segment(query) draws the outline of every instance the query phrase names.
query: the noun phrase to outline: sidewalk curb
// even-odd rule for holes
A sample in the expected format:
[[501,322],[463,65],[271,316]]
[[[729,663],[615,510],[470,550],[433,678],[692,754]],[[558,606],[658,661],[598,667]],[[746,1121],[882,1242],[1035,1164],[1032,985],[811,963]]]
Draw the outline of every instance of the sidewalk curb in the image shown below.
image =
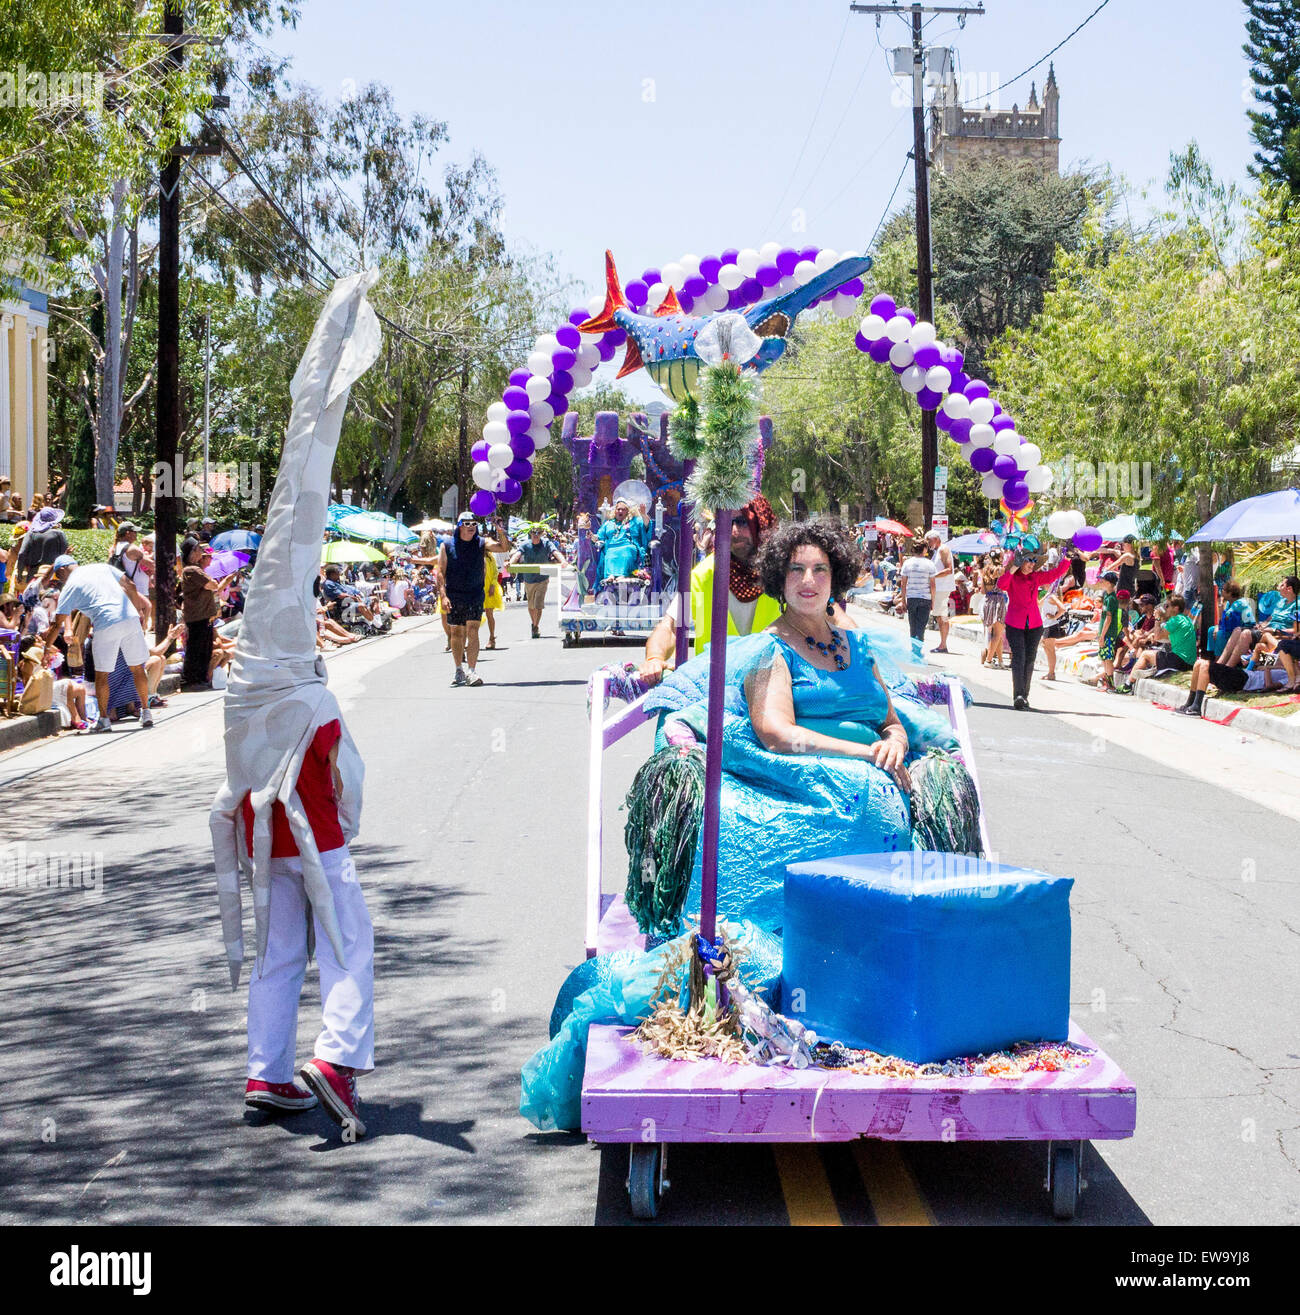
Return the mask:
[[[1237,715],[1223,728],[1255,735],[1292,747],[1300,748],[1300,722],[1294,717],[1280,718],[1242,704],[1234,703],[1218,698],[1206,698],[1203,709],[1207,718],[1215,721],[1223,719],[1235,711]],[[1139,679],[1134,689],[1134,697],[1147,702],[1171,702],[1175,708],[1187,700],[1188,692],[1152,678]],[[1177,703],[1173,700],[1178,696],[1183,696]]]

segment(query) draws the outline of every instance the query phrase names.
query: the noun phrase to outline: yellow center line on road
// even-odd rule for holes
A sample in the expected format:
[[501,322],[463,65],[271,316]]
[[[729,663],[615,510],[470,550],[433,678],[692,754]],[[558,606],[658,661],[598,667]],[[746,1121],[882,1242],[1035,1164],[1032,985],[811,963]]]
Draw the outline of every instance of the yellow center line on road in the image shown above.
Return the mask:
[[814,1144],[776,1144],[772,1149],[785,1201],[790,1224],[794,1226],[840,1226],[842,1222],[821,1158],[819,1148]]
[[935,1221],[896,1143],[860,1138],[852,1144],[852,1152],[878,1224],[882,1226],[932,1226]]

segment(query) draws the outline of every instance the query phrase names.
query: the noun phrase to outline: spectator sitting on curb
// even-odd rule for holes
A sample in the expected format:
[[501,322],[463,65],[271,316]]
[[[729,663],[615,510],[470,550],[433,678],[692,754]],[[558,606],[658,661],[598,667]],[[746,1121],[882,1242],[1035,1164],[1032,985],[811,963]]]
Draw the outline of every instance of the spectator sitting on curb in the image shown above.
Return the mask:
[[1192,668],[1191,691],[1186,704],[1174,710],[1178,714],[1202,717],[1209,684],[1213,684],[1223,693],[1247,693],[1271,689],[1281,689],[1287,686],[1287,674],[1277,667],[1261,667],[1249,672],[1242,666],[1228,666],[1215,660],[1200,658]]
[[1148,670],[1157,678],[1192,669],[1197,660],[1197,648],[1195,624],[1186,614],[1186,605],[1182,596],[1174,594],[1164,605],[1165,616],[1162,624],[1155,631],[1156,644],[1140,654],[1132,670],[1131,682],[1135,684]]
[[1287,635],[1295,626],[1297,618],[1297,593],[1300,589],[1300,579],[1294,576],[1287,576],[1277,586],[1283,598],[1268,619],[1252,627],[1242,626],[1233,633],[1224,648],[1221,661],[1227,666],[1233,666],[1243,661],[1252,651],[1261,656],[1260,648],[1270,652],[1278,639]]

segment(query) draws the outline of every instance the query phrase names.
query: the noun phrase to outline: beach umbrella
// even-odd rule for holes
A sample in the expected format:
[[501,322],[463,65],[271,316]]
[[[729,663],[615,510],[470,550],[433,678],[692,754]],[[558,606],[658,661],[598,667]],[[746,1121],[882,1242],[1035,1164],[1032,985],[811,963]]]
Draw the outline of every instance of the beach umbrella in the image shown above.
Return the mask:
[[882,517],[878,517],[875,521],[875,527],[878,532],[911,537],[913,536],[913,529],[897,521]]
[[238,551],[255,552],[259,547],[262,536],[249,530],[241,529],[233,529],[215,536],[211,542],[211,546],[214,552],[229,551]]
[[321,557],[322,564],[371,561],[386,561],[385,553],[369,545],[344,541],[334,541],[323,545]]
[[209,563],[205,569],[205,573],[213,579],[219,580],[238,571],[247,564],[250,554],[244,551],[227,550],[213,553]]
[[949,541],[946,546],[952,551],[961,554],[982,554],[1002,547],[1002,539],[991,531],[984,530],[958,537]]
[[401,544],[415,544],[420,536],[396,518],[384,513],[359,511],[342,517],[331,527],[338,533],[354,538],[380,542],[389,542]]
[[1187,539],[1186,543],[1243,542],[1291,542],[1293,550],[1293,573],[1297,573],[1297,541],[1300,537],[1300,489],[1292,488],[1278,492],[1259,495],[1236,502],[1213,518]]
[[429,532],[446,534],[453,532],[455,528],[454,524],[446,520],[437,517],[424,520],[411,526],[411,530],[422,534]]

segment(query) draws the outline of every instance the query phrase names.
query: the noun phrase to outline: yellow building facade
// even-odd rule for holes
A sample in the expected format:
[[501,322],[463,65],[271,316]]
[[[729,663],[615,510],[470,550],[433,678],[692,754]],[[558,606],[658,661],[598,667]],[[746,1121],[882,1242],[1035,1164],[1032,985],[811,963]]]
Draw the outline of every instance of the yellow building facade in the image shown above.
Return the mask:
[[9,478],[12,493],[19,495],[25,510],[35,494],[48,492],[48,366],[50,346],[47,295],[27,285],[18,274],[6,273],[0,277],[0,478]]

